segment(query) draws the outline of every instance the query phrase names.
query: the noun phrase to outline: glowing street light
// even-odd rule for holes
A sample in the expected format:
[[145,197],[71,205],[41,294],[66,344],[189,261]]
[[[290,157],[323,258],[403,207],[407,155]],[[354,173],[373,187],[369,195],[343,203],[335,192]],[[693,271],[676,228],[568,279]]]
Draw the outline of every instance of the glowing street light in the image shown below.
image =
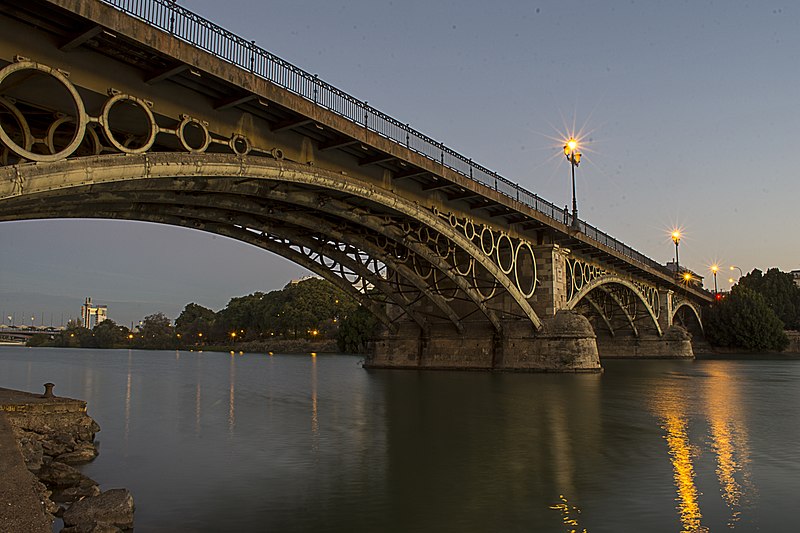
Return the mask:
[[692,275],[691,273],[687,271],[682,276],[682,277],[684,281],[687,285],[692,281]]
[[739,277],[743,277],[743,272],[741,268],[737,266],[733,265],[729,267],[729,270],[732,271],[735,269],[739,271]]
[[570,137],[566,142],[564,149],[565,155],[571,166],[572,184],[572,221],[571,226],[573,230],[579,230],[578,213],[576,195],[575,168],[580,165],[581,154],[578,150],[578,140],[572,137]]
[[676,274],[679,274],[680,270],[679,265],[679,256],[678,251],[679,243],[681,238],[681,234],[679,230],[675,229],[671,234],[671,238],[675,245],[675,254]]
[[717,286],[717,275],[719,268],[718,264],[713,264],[710,268],[711,272],[713,273],[714,283],[714,291],[715,295],[718,291]]

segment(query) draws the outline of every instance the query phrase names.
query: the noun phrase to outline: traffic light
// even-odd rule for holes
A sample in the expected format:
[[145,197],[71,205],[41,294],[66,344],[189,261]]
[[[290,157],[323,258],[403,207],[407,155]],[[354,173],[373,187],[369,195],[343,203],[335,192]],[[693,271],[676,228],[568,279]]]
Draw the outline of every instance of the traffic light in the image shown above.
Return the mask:
[[724,299],[724,295],[721,293],[716,293],[714,296],[715,302],[720,302]]

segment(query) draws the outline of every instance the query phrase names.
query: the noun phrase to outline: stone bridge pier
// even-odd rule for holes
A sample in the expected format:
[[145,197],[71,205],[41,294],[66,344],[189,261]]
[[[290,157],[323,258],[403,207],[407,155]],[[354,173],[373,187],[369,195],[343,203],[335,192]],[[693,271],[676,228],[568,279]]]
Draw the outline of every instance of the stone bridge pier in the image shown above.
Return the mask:
[[601,368],[595,334],[588,319],[567,308],[566,289],[566,251],[555,244],[531,246],[536,265],[528,256],[516,266],[535,272],[536,288],[527,300],[539,320],[513,318],[515,303],[511,295],[505,294],[493,298],[492,307],[499,310],[499,327],[487,320],[465,320],[463,330],[458,330],[447,324],[431,324],[427,331],[408,320],[401,320],[397,333],[384,330],[374,343],[373,352],[366,362],[366,366],[372,368],[445,368],[532,371],[599,372]]

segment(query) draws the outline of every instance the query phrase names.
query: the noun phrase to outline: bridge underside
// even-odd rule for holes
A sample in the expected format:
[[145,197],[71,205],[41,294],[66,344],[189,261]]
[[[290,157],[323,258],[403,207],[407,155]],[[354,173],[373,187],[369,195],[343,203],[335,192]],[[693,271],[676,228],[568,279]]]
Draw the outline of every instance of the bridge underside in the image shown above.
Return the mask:
[[[599,371],[599,355],[686,356],[692,354],[683,325],[699,330],[699,294],[677,291],[673,280],[621,243],[585,225],[578,233],[567,226],[559,208],[517,187],[505,190],[502,179],[482,168],[482,181],[473,180],[473,168],[455,171],[465,160],[442,146],[434,159],[413,143],[432,140],[405,135],[405,143],[369,126],[378,116],[371,109],[356,123],[318,101],[316,89],[304,97],[213,56],[96,1],[86,0],[77,14],[62,0],[38,0],[23,8],[0,0],[4,26],[0,45],[0,221],[66,218],[93,218],[135,220],[180,226],[230,237],[280,255],[331,281],[369,309],[383,325],[367,365],[377,367]],[[74,26],[85,26],[84,32],[73,36]]]

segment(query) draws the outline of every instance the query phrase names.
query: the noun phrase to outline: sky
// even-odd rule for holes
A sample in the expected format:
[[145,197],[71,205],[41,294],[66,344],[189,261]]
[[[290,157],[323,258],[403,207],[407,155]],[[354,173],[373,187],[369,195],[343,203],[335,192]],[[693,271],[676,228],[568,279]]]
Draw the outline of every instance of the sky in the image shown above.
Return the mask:
[[[800,268],[800,226],[796,215],[800,186],[793,154],[800,143],[800,5],[794,2],[520,1],[437,1],[179,0],[180,4],[259,45],[556,204],[571,204],[570,170],[562,150],[565,134],[581,132],[583,157],[576,175],[579,216],[662,264],[675,258],[670,229],[681,226],[680,264],[706,276],[706,286],[714,288],[709,265],[720,263],[719,289],[728,289],[729,267],[792,270]],[[77,315],[84,296],[109,306],[109,317],[126,325],[158,311],[175,318],[189,301],[220,310],[231,297],[279,288],[308,272],[284,259],[242,243],[191,230],[135,222],[58,220],[0,223],[0,311],[46,323]]]

